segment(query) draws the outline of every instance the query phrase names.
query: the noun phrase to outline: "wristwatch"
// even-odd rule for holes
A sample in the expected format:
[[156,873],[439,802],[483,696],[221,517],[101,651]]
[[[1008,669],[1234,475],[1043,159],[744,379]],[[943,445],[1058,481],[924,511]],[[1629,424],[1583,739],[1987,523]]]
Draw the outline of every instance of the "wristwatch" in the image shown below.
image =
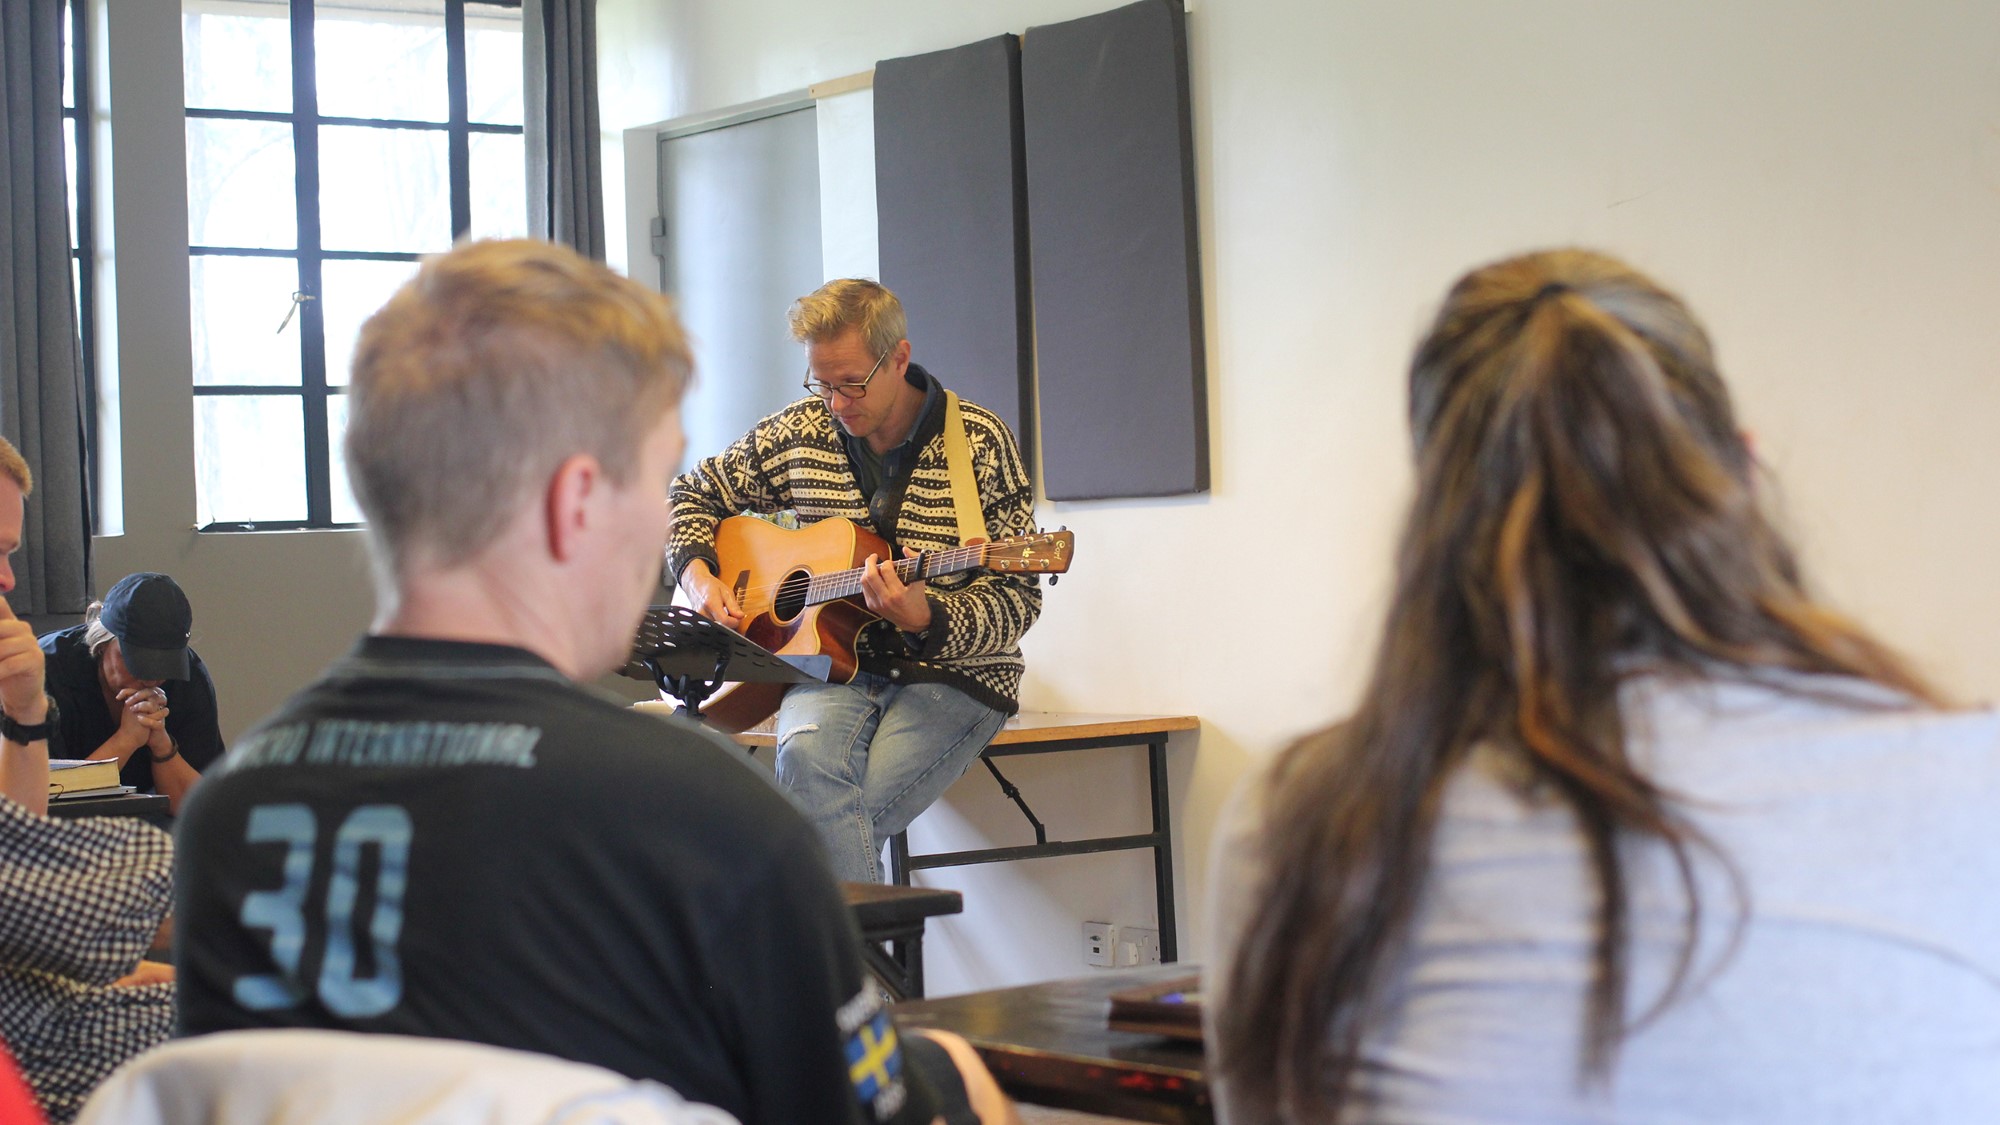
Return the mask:
[[60,719],[60,711],[53,697],[45,695],[47,709],[45,718],[41,723],[32,725],[20,723],[10,715],[0,712],[0,737],[7,741],[22,745],[48,739],[56,729]]

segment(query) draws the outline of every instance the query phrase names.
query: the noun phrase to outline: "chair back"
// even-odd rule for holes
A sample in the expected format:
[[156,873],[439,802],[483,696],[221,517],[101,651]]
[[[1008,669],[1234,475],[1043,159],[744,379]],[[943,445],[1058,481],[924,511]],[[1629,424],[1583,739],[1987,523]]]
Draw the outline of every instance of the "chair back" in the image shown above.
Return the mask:
[[84,1107],[77,1125],[176,1125],[200,1121],[215,1125],[348,1125],[363,1121],[385,1125],[740,1125],[733,1116],[715,1107],[689,1102],[663,1084],[632,1079],[603,1068],[522,1051],[447,1040],[320,1030],[258,1030],[219,1033],[171,1042],[135,1058],[115,1072]]

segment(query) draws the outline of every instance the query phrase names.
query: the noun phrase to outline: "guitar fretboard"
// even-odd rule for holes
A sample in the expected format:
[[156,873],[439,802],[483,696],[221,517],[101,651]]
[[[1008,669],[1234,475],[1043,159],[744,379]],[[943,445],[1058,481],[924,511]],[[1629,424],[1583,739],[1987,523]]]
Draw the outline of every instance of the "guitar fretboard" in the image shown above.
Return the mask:
[[[918,557],[898,560],[895,566],[899,579],[907,583],[919,577],[926,579],[957,573],[983,565],[987,544],[976,544],[940,551],[924,553]],[[812,576],[808,583],[806,605],[813,605],[862,594],[861,580],[864,568],[857,568]]]

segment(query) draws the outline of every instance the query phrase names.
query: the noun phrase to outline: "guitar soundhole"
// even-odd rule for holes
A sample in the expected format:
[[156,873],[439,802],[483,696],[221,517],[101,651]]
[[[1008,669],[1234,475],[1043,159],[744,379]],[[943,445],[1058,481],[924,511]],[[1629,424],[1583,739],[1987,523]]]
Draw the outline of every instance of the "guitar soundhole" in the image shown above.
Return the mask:
[[788,623],[798,617],[806,607],[809,590],[810,574],[803,570],[790,572],[782,581],[774,601],[772,613],[778,621]]

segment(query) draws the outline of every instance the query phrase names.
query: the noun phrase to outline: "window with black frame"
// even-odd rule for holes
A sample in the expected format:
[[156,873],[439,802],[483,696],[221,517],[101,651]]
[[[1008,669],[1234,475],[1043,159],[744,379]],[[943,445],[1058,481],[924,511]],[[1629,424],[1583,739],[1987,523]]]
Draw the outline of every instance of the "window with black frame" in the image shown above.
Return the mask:
[[98,450],[95,274],[97,248],[94,229],[93,140],[95,121],[91,70],[88,65],[87,10],[81,3],[65,3],[62,11],[65,42],[63,77],[63,106],[67,179],[70,195],[70,240],[74,294],[80,344],[86,474],[100,469]]
[[517,237],[527,232],[520,0],[183,0],[194,394],[197,523],[204,530],[268,530],[354,526],[360,519],[339,453],[345,426],[347,367],[360,325],[413,271],[420,255],[446,250],[457,237]]

